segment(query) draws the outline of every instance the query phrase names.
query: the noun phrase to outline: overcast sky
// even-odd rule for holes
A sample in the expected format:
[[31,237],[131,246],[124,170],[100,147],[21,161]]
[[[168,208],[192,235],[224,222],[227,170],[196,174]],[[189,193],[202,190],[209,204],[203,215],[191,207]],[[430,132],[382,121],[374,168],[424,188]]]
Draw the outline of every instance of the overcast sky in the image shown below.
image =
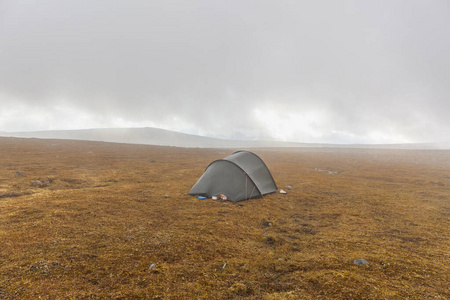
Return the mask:
[[281,1],[142,0],[128,1],[0,0],[0,131],[20,131],[109,127],[154,127],[223,138],[268,139],[304,142],[351,143],[393,143],[450,140],[450,2],[429,0],[381,1]]

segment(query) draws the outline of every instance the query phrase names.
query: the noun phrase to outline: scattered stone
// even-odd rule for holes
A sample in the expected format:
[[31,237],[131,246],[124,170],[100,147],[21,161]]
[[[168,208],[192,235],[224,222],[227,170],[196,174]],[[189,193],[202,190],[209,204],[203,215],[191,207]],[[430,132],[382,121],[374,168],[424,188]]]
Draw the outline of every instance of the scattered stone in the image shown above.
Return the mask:
[[272,226],[272,223],[268,221],[264,221],[263,224],[263,226],[268,227]]
[[35,271],[40,272],[44,274],[47,274],[49,269],[48,266],[49,266],[47,262],[44,260],[43,260],[36,263],[30,267],[30,271]]
[[385,264],[387,263],[381,262],[380,265],[381,265],[381,269],[387,269],[389,267],[389,263]]
[[16,171],[16,176],[26,177],[27,176],[23,173],[19,171]]
[[32,183],[32,185],[42,185],[42,182],[39,180],[34,180]]
[[280,194],[287,194],[287,192],[282,189],[280,189]]
[[50,184],[52,182],[49,180],[45,180],[44,183],[46,184]]
[[338,174],[338,171],[333,171],[325,169],[320,169],[316,168],[314,169],[318,172],[324,172],[330,174]]
[[154,264],[152,264],[149,266],[149,270],[152,270],[156,268],[156,265]]
[[288,185],[287,185],[284,187],[288,190],[292,190],[293,189],[292,186]]
[[354,259],[354,264],[359,265],[368,265],[368,262],[364,259],[356,259],[355,261]]
[[167,194],[163,196],[165,197],[163,198],[169,198],[169,195]]

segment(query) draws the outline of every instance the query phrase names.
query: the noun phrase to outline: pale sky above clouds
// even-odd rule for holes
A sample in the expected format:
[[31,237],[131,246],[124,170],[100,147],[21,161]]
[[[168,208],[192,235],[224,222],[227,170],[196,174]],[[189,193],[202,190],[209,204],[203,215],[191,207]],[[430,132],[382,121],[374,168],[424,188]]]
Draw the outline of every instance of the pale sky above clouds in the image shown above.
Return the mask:
[[0,0],[0,131],[19,131],[108,127],[155,127],[224,138],[271,139],[305,142],[352,143],[390,143],[450,140],[450,1],[400,1],[212,1],[208,0],[186,1],[130,1]]

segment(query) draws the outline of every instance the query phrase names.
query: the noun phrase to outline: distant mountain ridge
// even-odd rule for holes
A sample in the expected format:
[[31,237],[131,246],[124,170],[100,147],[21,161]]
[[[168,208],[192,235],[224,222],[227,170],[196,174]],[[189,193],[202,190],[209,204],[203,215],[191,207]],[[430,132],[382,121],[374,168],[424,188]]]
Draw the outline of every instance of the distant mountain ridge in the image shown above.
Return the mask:
[[103,128],[91,129],[69,130],[34,131],[30,132],[0,132],[0,136],[27,138],[56,139],[83,140],[121,143],[140,144],[183,147],[192,148],[198,147],[201,148],[231,148],[254,147],[276,147],[280,143],[285,147],[295,147],[306,146],[299,143],[276,142],[266,141],[251,141],[229,140],[200,136],[156,128],[146,127],[144,128]]
[[333,144],[304,143],[275,141],[245,140],[228,140],[176,132],[157,128],[146,127],[144,128],[99,128],[95,129],[63,130],[35,131],[27,132],[0,132],[0,136],[6,137],[56,139],[81,140],[121,143],[139,144],[196,148],[248,148],[271,147],[327,147],[350,148],[374,148],[397,149],[450,149],[450,142],[446,143],[394,144],[379,145],[367,144],[355,144],[351,145]]

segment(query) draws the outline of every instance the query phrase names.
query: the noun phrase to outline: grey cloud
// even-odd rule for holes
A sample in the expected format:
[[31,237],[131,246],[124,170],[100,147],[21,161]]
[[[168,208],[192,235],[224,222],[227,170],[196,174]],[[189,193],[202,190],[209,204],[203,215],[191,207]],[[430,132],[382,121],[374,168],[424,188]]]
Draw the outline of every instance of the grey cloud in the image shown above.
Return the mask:
[[450,130],[450,122],[448,117],[450,90],[447,83],[450,73],[449,3],[445,1],[426,2],[422,1],[316,1],[312,3],[293,1],[206,1],[39,1],[3,1],[0,5],[0,91],[4,102],[10,99],[26,105],[54,106],[64,102],[94,115],[142,122],[148,120],[168,128],[176,117],[191,125],[191,129],[205,134],[226,137],[250,136],[270,138],[264,124],[256,124],[253,118],[255,108],[278,109],[278,114],[322,110],[329,120],[317,120],[317,127],[330,139],[336,131],[348,132],[363,138],[372,130],[395,132],[413,141],[435,138]]

